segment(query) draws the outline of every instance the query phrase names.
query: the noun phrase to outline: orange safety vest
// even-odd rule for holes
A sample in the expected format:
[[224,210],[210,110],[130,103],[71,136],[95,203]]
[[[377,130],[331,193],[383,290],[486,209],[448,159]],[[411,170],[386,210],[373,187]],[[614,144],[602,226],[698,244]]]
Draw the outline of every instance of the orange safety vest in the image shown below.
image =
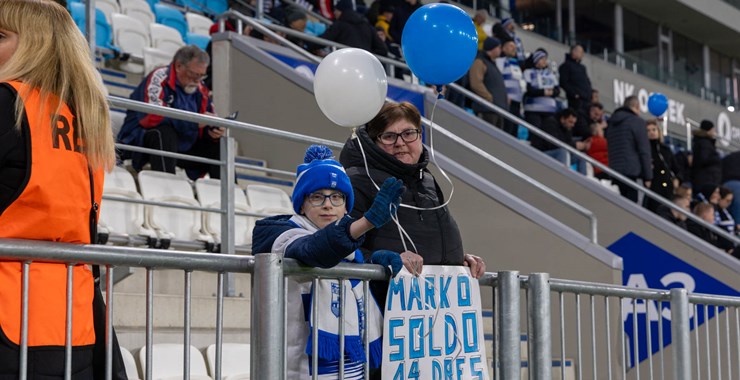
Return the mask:
[[[91,181],[86,157],[82,154],[74,116],[66,104],[62,105],[56,125],[51,125],[51,114],[55,112],[57,99],[52,96],[44,108],[44,114],[40,114],[41,101],[38,89],[30,89],[20,82],[8,82],[23,101],[25,110],[22,128],[26,130],[30,139],[30,173],[21,195],[0,214],[0,238],[13,238],[84,244],[90,244],[90,218],[92,206]],[[66,268],[65,264],[31,263],[29,273],[28,346],[65,346],[66,300]],[[78,264],[73,271],[72,346],[91,345],[95,343],[92,306],[93,302],[94,280],[88,265]],[[22,267],[20,262],[0,261],[0,329],[13,343],[20,344]],[[103,184],[103,170],[96,170],[93,175],[95,203],[100,204]]]

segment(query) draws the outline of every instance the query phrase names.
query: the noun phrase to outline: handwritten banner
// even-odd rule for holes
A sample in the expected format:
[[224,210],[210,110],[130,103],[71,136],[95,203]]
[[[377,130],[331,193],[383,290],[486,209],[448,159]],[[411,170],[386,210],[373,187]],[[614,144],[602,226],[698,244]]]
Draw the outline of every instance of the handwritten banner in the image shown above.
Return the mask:
[[390,282],[384,316],[382,379],[390,380],[422,379],[427,380],[466,379],[489,380],[486,358],[481,311],[480,291],[477,280],[470,277],[468,268],[460,266],[431,266],[425,266],[419,278],[409,273],[405,268]]

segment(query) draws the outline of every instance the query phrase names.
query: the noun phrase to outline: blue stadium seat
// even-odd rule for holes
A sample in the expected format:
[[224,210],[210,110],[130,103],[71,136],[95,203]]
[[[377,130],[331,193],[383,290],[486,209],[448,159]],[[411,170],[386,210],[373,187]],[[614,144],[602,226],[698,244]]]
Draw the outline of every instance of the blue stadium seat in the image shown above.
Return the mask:
[[206,35],[203,35],[195,33],[188,33],[187,39],[187,43],[193,45],[195,45],[204,50],[206,50],[207,45],[211,41],[211,37]]
[[206,4],[206,0],[176,0],[176,4],[182,7],[200,12],[207,12],[204,8]]
[[222,13],[226,12],[229,8],[227,0],[205,0],[208,10],[216,15],[220,15]]
[[153,13],[154,11],[154,6],[159,3],[159,0],[145,0],[150,6],[152,10]]
[[[96,45],[102,48],[106,48],[112,50],[119,50],[112,45],[112,29],[106,18],[104,13],[100,9],[96,9],[96,29],[95,33],[96,37]],[[82,32],[85,33],[85,25],[86,21],[85,4],[78,2],[69,2],[68,7],[73,19]]]
[[188,26],[184,16],[180,11],[162,4],[155,4],[153,9],[156,18],[156,22],[173,28],[179,31],[184,41],[187,39]]

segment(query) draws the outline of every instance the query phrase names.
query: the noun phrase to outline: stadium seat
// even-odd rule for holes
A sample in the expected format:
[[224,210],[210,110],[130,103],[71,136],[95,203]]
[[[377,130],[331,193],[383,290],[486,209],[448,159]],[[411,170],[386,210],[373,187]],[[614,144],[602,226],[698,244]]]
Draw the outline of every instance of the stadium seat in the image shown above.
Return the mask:
[[107,21],[110,25],[111,20],[110,16],[114,13],[119,13],[121,12],[119,4],[116,0],[95,0],[96,8],[101,10],[105,15]]
[[258,175],[247,175],[239,174],[237,177],[237,184],[246,190],[248,186],[253,184],[258,185],[266,185],[283,190],[289,197],[292,196],[293,188],[293,182],[286,180],[280,180],[270,177],[265,177],[263,172]]
[[123,124],[125,119],[126,113],[112,110],[110,111],[111,127],[113,136],[116,138]]
[[207,11],[211,12],[215,15],[219,15],[227,11],[229,7],[227,0],[205,0],[206,4]]
[[[202,230],[202,216],[200,211],[154,206],[145,206],[145,217],[147,224],[157,231],[159,238],[170,239],[213,242],[213,238]],[[193,190],[188,180],[171,173],[144,170],[138,173],[139,184],[142,196],[145,200],[161,202],[179,205],[194,206],[199,207],[198,203],[194,196]]]
[[[152,237],[157,237],[154,231],[145,227],[144,205],[125,202],[120,202],[109,200],[104,200],[101,205],[99,223],[103,227],[109,231],[109,233],[124,236],[135,236],[142,235]],[[105,180],[103,190],[103,195],[112,196],[134,200],[138,200],[142,199],[141,195],[138,193],[133,176],[126,169],[116,166],[113,170],[105,175]]]
[[138,380],[140,379],[136,363],[134,358],[130,351],[123,347],[120,347],[121,352],[127,377],[130,380]]
[[[214,208],[221,208],[221,184],[220,180],[214,179],[198,179],[195,183],[195,187],[198,199],[203,207]],[[235,218],[235,245],[251,246],[252,232],[256,218],[236,215]],[[213,213],[204,213],[203,224],[207,232],[214,236],[217,242],[220,242],[221,230],[221,214]],[[251,210],[244,192],[241,188],[235,187],[234,191],[235,195],[235,211],[246,212],[250,212]]]
[[[250,372],[250,344],[227,343],[223,343],[222,348],[222,359],[221,374],[223,380],[248,380]],[[213,344],[206,348],[206,358],[210,371],[210,375],[215,378],[216,346]]]
[[205,0],[174,0],[177,5],[187,9],[193,10],[199,12],[205,12]]
[[151,6],[146,1],[142,0],[121,0],[120,5],[121,9],[121,13],[136,19],[140,21],[144,25],[148,25],[157,21],[152,10]]
[[184,15],[178,10],[162,4],[155,4],[153,8],[157,23],[168,26],[175,29],[180,33],[181,39],[186,39],[188,30],[188,26]]
[[263,185],[251,184],[247,186],[247,195],[250,205],[255,213],[272,214],[293,214],[292,202],[288,196],[283,190],[271,186]]
[[[182,378],[184,374],[184,357],[183,353],[184,345],[180,344],[161,343],[152,345],[152,379],[167,379]],[[202,354],[196,347],[190,345],[190,380],[207,380],[212,378],[208,375],[205,361]],[[142,373],[146,373],[146,346],[139,351],[139,361],[141,365]]]
[[[138,20],[130,16],[122,14],[112,14],[113,36],[115,43],[123,52],[139,57],[143,57],[143,48],[150,46],[150,38],[144,25]],[[144,66],[137,63],[127,62],[123,62],[120,67],[122,70],[133,73],[144,73]]]
[[174,54],[158,49],[148,47],[143,49],[144,69],[146,73],[149,73],[158,67],[170,65]]
[[[100,8],[96,8],[96,28],[95,33],[96,45],[102,48],[113,50],[117,50],[112,43],[112,31],[111,26],[108,22],[105,14]],[[73,2],[68,4],[68,8],[73,19],[80,30],[85,34],[86,14],[85,9],[85,5],[81,3]]]
[[181,47],[185,46],[185,42],[179,32],[175,29],[168,26],[156,23],[150,24],[150,35],[152,43],[151,46],[173,56]]
[[203,50],[206,50],[207,46],[210,42],[211,41],[211,37],[207,35],[203,35],[189,32],[188,35],[188,44],[197,46]]
[[210,18],[191,12],[187,12],[185,15],[186,21],[188,25],[188,33],[194,33],[199,34],[207,36],[209,35],[210,28],[214,23]]

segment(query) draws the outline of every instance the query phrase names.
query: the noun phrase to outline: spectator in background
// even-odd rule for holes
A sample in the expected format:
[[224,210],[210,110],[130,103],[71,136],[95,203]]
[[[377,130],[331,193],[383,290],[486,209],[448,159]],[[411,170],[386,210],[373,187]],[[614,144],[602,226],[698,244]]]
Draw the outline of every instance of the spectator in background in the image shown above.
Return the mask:
[[[725,239],[721,239],[713,232],[707,228],[691,220],[687,220],[688,229],[691,233],[712,245],[725,251],[731,254],[734,254],[734,247],[731,242],[730,242]],[[702,203],[704,202],[695,204],[693,210],[693,214],[710,224],[714,224],[715,217],[714,206],[708,203]]]
[[719,227],[726,230],[730,235],[735,235],[737,231],[736,221],[727,209],[732,203],[734,199],[734,194],[729,188],[723,187],[719,187],[719,199],[715,207],[715,224]]
[[423,5],[420,0],[385,0],[387,1],[391,1],[394,6],[394,15],[391,21],[389,31],[391,36],[396,43],[400,43],[402,40],[402,34],[406,23],[410,16],[419,8]]
[[[580,141],[573,141],[572,131],[577,121],[577,113],[573,110],[568,108],[561,111],[558,115],[557,122],[552,122],[555,120],[549,120],[543,124],[542,130],[558,140],[581,151],[587,151],[590,147],[590,140]],[[531,146],[543,152],[549,156],[563,163],[567,163],[568,152],[563,148],[551,143],[536,135],[531,135]],[[581,162],[575,156],[571,156],[571,163]]]
[[[307,30],[308,20],[306,12],[301,7],[291,6],[284,9],[285,25],[291,29],[304,33],[309,33]],[[324,56],[326,54],[322,46],[309,42],[297,37],[286,35],[286,39],[307,51],[308,51],[317,56]]]
[[600,95],[598,90],[596,89],[592,89],[591,98],[591,102],[592,104],[596,103],[600,103]]
[[600,125],[602,129],[605,129],[607,126],[603,105],[599,102],[595,102],[590,104],[589,111],[589,124],[596,123]]
[[[490,37],[484,41],[483,50],[478,52],[478,56],[474,60],[469,72],[469,79],[470,87],[476,94],[497,106],[505,110],[509,109],[507,92],[503,77],[498,67],[495,63],[495,59],[500,55],[501,51],[500,40]],[[476,102],[473,102],[472,107],[475,112],[488,123],[497,127],[503,129],[504,120],[499,114],[494,112],[487,107]]]
[[[390,24],[393,19],[394,13],[394,7],[389,4],[380,4],[380,12],[378,16],[377,15],[377,20],[374,24],[376,28],[380,27],[383,31],[385,36],[386,43],[391,43],[395,42],[390,33]],[[377,0],[376,3],[381,3],[381,1]]]
[[[590,146],[587,152],[588,155],[604,165],[608,166],[608,154],[607,141],[604,135],[604,131],[605,123],[593,123],[590,125],[591,129]],[[610,177],[598,167],[594,166],[593,169],[594,177],[601,179],[607,179]]]
[[[210,60],[208,54],[194,45],[179,48],[170,65],[157,68],[147,75],[129,97],[133,100],[209,115],[215,115],[208,91],[203,81]],[[118,136],[119,143],[166,151],[215,159],[220,159],[219,139],[226,132],[222,128],[129,110]],[[194,180],[207,173],[213,178],[220,178],[220,166],[212,165],[141,153],[124,153],[122,158],[130,157],[135,170],[140,171],[148,161],[153,170],[174,173],[176,165],[185,169],[189,178]]]
[[472,19],[475,26],[478,38],[478,50],[480,51],[484,49],[483,45],[485,41],[488,36],[483,27],[483,25],[486,21],[488,17],[488,12],[484,9],[478,9]]
[[[514,116],[521,117],[521,104],[526,86],[520,64],[516,54],[516,44],[512,39],[502,40],[502,52],[503,56],[495,60],[497,66],[503,77],[509,101],[509,110]],[[518,124],[508,120],[504,120],[504,130],[513,136],[517,137],[518,128]]]
[[578,121],[573,131],[574,137],[584,139],[590,137],[591,133],[588,120],[590,116],[590,110],[592,90],[591,82],[589,78],[585,67],[581,62],[584,55],[584,50],[581,45],[577,44],[571,47],[570,53],[565,55],[565,61],[559,66],[559,83],[561,87],[566,93],[568,101],[568,107],[574,109],[578,115]]
[[686,198],[690,201],[693,199],[693,188],[691,183],[689,182],[683,182],[674,190],[675,194]]
[[[651,147],[652,169],[653,177],[650,188],[654,192],[669,200],[674,193],[674,189],[679,186],[680,180],[675,173],[676,164],[673,154],[669,147],[663,143],[663,135],[657,119],[649,119],[646,124],[648,139]],[[655,212],[660,203],[646,196],[644,204],[650,210]]]
[[678,146],[678,151],[674,154],[674,158],[676,163],[676,175],[681,178],[688,183],[691,184],[691,173],[690,173],[693,156],[691,152],[685,149],[681,146]]
[[497,23],[492,26],[492,35],[500,40],[508,40],[510,39],[514,41],[516,46],[517,56],[520,62],[524,62],[525,58],[525,51],[521,40],[516,34],[516,23],[513,18],[505,18],[501,20],[501,22]]
[[[679,227],[685,230],[687,229],[687,217],[686,215],[667,206],[662,204],[657,207],[656,214],[673,223]],[[677,206],[691,213],[690,206],[690,199],[680,195],[676,194],[671,196],[671,201]]]
[[702,120],[700,124],[700,129],[692,131],[693,137],[693,142],[692,146],[693,158],[691,168],[691,181],[693,184],[695,192],[700,189],[705,185],[710,185],[719,186],[721,183],[721,178],[722,170],[720,156],[715,146],[716,138],[716,129],[713,123],[708,120]]
[[734,195],[733,202],[729,205],[728,210],[734,219],[736,221],[740,221],[740,151],[736,151],[724,157],[721,164],[722,166],[722,181],[723,185],[732,191]]
[[527,87],[524,97],[524,103],[523,107],[526,121],[539,129],[547,122],[551,122],[558,109],[558,105],[556,99],[560,91],[557,76],[550,69],[548,63],[548,56],[546,50],[539,48],[531,55],[531,59],[533,67],[525,69],[523,74]]
[[320,37],[326,39],[348,46],[363,49],[377,55],[387,56],[388,52],[386,45],[378,36],[375,29],[365,17],[354,11],[352,0],[340,0],[334,7],[335,22]]
[[[637,96],[629,96],[625,100],[623,107],[617,109],[609,120],[606,135],[610,168],[634,181],[641,179],[645,187],[651,187],[652,174],[650,146],[647,136],[645,122],[640,116],[640,106]],[[626,184],[616,180],[621,195],[635,202],[638,200],[638,191]]]

